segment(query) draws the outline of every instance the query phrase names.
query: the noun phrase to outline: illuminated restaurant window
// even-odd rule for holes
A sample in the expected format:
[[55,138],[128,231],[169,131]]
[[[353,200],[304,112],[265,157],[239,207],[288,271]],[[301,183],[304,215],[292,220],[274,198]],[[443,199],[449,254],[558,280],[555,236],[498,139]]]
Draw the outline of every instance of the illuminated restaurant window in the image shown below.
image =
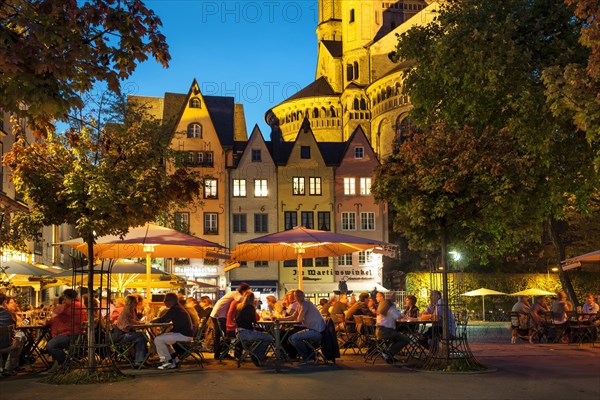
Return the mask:
[[309,195],[321,195],[322,193],[322,189],[321,178],[319,177],[309,177]]
[[216,199],[217,197],[217,187],[218,189],[217,180],[215,179],[205,179],[204,188],[204,198],[207,199]]
[[305,178],[303,177],[293,177],[293,195],[304,195],[305,193]]
[[368,251],[360,252],[359,253],[359,257],[358,262],[359,260],[359,265],[364,265],[369,264],[373,262],[373,254],[371,250],[366,250]]
[[352,254],[350,253],[351,254],[346,254],[338,257],[338,265],[341,266],[352,266]]
[[344,194],[347,195],[355,195],[356,193],[356,187],[355,178],[350,177],[348,178],[344,178]]
[[370,195],[371,193],[370,188],[371,190],[372,179],[369,177],[362,177],[364,178],[360,178],[360,194],[363,195]]
[[254,196],[257,197],[267,197],[268,195],[268,184],[266,179],[255,179],[254,182]]
[[234,179],[233,182],[233,197],[246,197],[246,180],[244,179]]

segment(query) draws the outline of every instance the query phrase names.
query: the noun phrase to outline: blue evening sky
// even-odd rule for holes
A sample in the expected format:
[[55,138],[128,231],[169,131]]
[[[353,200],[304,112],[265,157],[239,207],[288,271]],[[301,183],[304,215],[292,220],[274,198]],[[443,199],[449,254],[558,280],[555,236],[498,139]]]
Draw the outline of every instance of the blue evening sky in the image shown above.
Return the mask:
[[160,17],[163,23],[162,32],[166,37],[172,59],[167,70],[151,59],[140,65],[124,86],[127,93],[145,96],[163,96],[165,92],[187,93],[193,79],[198,79],[203,95],[234,96],[236,102],[244,105],[248,135],[257,123],[264,136],[269,139],[270,128],[264,121],[264,113],[314,80],[316,64],[317,48],[315,31],[318,21],[317,0],[301,0],[297,1],[275,0],[246,1],[242,0],[220,1],[188,0],[146,0],[146,5]]

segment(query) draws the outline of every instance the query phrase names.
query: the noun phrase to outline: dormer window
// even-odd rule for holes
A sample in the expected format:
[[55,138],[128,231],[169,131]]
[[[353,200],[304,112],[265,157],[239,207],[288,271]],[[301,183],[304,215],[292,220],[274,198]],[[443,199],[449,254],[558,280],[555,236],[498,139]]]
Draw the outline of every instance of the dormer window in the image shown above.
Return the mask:
[[198,123],[193,123],[189,125],[188,124],[187,133],[187,137],[190,138],[202,138],[202,126]]
[[191,108],[201,108],[201,102],[199,98],[195,97],[190,99],[189,106]]

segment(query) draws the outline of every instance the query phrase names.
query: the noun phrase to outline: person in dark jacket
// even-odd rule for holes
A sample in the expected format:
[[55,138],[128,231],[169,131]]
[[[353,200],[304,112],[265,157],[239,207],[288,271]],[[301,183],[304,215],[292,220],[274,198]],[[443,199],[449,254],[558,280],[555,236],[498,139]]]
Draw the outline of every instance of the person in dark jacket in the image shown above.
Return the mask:
[[160,323],[173,322],[173,327],[170,331],[157,336],[154,341],[156,349],[162,363],[158,368],[161,369],[171,369],[176,368],[176,361],[170,357],[172,352],[168,347],[176,342],[189,342],[193,340],[194,333],[192,321],[188,313],[179,303],[177,294],[168,292],[165,296],[164,302],[168,310],[162,317],[152,320],[153,323]]

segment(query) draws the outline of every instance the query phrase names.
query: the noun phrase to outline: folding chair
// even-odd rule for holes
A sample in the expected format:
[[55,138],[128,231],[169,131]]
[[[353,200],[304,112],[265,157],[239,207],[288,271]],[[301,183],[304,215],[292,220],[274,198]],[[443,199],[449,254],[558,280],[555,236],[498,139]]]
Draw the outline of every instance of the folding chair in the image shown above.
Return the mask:
[[204,333],[202,329],[198,329],[198,330],[192,341],[186,342],[176,342],[175,345],[179,347],[183,351],[178,356],[181,362],[188,358],[192,358],[203,368],[204,357],[202,353],[204,342],[203,343],[204,337],[203,338]]
[[237,335],[232,337],[228,337],[221,327],[219,323],[214,323],[214,329],[220,333],[221,346],[220,347],[220,353],[218,357],[219,362],[222,363],[223,359],[225,358],[233,351],[235,356],[237,346],[241,346],[240,342],[237,337]]
[[7,325],[5,326],[0,326],[0,371],[3,375],[5,372],[5,365],[6,361],[4,358],[4,354],[9,354],[13,351],[14,347],[13,343],[14,331],[14,325]]
[[378,339],[376,333],[376,325],[374,319],[368,316],[363,317],[365,332],[365,340],[368,345],[367,351],[364,356],[365,362],[372,361],[373,365],[378,358],[384,358],[384,353],[389,354],[389,350],[394,341],[387,339]]
[[249,357],[254,357],[254,362],[260,367],[261,363],[255,352],[258,347],[261,343],[261,340],[242,340],[236,335],[238,343],[241,345],[242,351],[238,358],[237,363],[238,369],[244,360]]
[[113,337],[112,331],[108,334],[112,351],[112,358],[114,363],[120,362],[124,362],[130,365],[131,369],[136,369],[135,364],[130,355],[131,352],[134,351],[135,343],[133,342],[123,342],[115,340],[114,335]]
[[327,364],[329,363],[322,351],[323,333],[320,339],[314,340],[303,340],[303,342],[307,347],[310,353],[306,360],[311,360],[315,365],[319,365],[319,360],[322,360],[323,364]]

